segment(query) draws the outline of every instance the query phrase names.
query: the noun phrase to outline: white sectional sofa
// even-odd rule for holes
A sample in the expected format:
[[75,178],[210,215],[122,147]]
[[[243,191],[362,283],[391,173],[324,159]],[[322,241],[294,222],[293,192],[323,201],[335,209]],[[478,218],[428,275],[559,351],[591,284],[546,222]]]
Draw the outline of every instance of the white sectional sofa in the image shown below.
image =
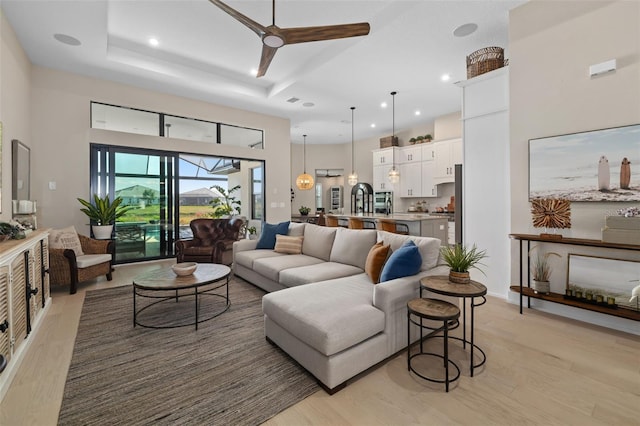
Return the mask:
[[[270,293],[262,297],[266,338],[281,348],[317,378],[327,392],[332,393],[344,387],[347,380],[395,354],[407,346],[407,301],[418,296],[419,282],[422,277],[430,275],[442,275],[448,272],[446,266],[438,266],[440,239],[408,236],[373,230],[353,230],[292,223],[289,228],[289,235],[300,235],[304,237],[301,254],[282,254],[269,249],[256,250],[256,240],[242,240],[234,243],[234,273]],[[414,240],[422,257],[421,270],[417,274],[374,284],[365,272],[367,255],[376,242],[382,241],[394,251],[401,247],[408,239]]]

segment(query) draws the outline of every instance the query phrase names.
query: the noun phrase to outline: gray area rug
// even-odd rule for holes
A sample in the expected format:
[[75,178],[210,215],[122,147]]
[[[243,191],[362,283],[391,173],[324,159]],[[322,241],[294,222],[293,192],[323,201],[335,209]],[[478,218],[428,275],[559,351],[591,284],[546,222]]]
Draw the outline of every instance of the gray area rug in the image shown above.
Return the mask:
[[[209,321],[200,324],[197,332],[193,326],[171,329],[150,329],[132,325],[132,290],[130,286],[88,292],[85,299],[59,417],[59,425],[124,425],[161,424],[258,425],[320,389],[314,378],[278,348],[265,341],[260,297],[265,293],[240,279],[232,279],[230,286],[231,306],[228,311]],[[194,315],[193,297],[157,305],[145,312],[143,319],[151,321],[181,321]],[[223,307],[222,299],[211,297],[203,301],[201,307],[205,315]]]

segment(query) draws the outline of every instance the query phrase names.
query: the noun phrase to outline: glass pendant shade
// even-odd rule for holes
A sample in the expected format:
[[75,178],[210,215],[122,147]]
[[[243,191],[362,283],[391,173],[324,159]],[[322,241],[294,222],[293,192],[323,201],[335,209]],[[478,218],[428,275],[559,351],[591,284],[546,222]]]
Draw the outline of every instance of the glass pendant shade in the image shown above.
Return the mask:
[[400,179],[400,175],[398,170],[397,170],[394,165],[391,170],[389,172],[388,177],[390,182],[396,184],[394,183],[398,183]]
[[353,172],[349,175],[347,180],[349,185],[353,186],[357,184],[358,182],[358,175],[354,172]]
[[301,190],[309,190],[313,188],[314,184],[314,178],[310,175],[306,173],[306,136],[308,135],[303,135],[304,140],[303,145],[303,173],[298,176],[296,180],[296,186]]

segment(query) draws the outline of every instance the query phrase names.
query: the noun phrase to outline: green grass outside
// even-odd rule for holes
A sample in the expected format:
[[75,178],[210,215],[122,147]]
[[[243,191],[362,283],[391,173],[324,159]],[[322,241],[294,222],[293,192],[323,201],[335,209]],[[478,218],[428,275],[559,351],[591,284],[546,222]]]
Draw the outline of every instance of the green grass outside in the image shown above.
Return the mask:
[[[154,205],[143,208],[137,208],[128,212],[119,219],[120,222],[149,222],[153,220],[158,221],[160,216],[159,213],[160,209],[158,205]],[[210,214],[213,210],[211,206],[180,206],[179,211],[180,218],[178,222],[182,225],[188,225],[192,219],[206,217],[210,217]]]

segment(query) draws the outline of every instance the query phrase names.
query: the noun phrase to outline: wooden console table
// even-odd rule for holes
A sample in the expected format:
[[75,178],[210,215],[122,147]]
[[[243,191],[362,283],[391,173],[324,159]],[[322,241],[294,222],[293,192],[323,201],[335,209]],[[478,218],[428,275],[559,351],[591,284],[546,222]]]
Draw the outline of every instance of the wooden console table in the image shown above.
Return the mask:
[[530,274],[530,265],[527,260],[527,286],[523,287],[523,274],[524,270],[523,261],[523,250],[525,240],[526,242],[526,259],[531,249],[530,245],[531,241],[558,244],[566,244],[578,246],[584,246],[623,250],[640,251],[640,245],[612,243],[589,239],[567,238],[556,239],[543,237],[539,235],[527,234],[509,234],[510,239],[519,240],[520,249],[519,270],[519,285],[511,285],[509,290],[519,293],[520,303],[520,314],[523,314],[523,296],[527,296],[527,307],[530,308],[530,299],[534,298],[584,309],[596,312],[633,320],[640,321],[640,312],[629,309],[621,308],[614,309],[588,303],[572,299],[565,299],[563,294],[556,293],[542,294],[535,293],[530,287],[531,283]]

